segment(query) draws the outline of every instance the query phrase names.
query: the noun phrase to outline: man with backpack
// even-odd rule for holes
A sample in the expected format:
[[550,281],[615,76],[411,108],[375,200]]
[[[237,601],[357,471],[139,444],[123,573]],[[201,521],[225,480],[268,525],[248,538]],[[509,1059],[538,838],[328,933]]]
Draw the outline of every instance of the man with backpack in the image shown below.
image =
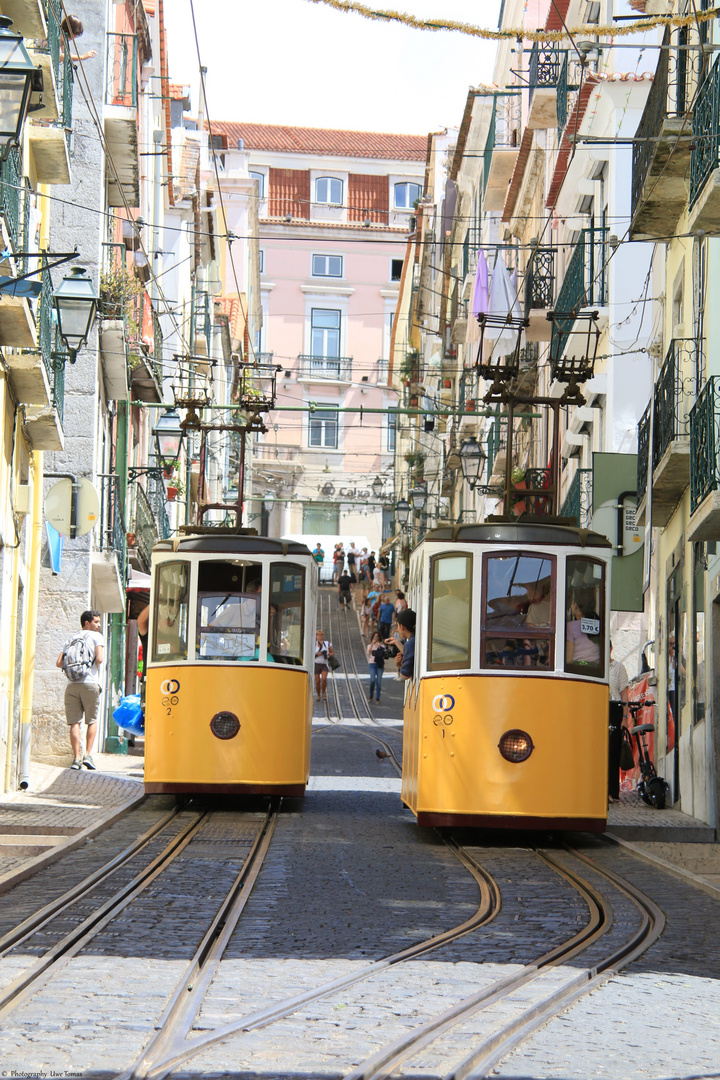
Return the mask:
[[[83,611],[80,618],[81,630],[66,642],[55,664],[63,670],[69,681],[65,691],[65,707],[73,755],[72,770],[79,770],[84,766],[89,770],[97,769],[91,754],[95,742],[102,689],[100,678],[100,670],[104,657],[105,642],[101,632],[101,613],[94,610]],[[86,747],[84,757],[82,751],[80,727],[84,717],[86,725]]]

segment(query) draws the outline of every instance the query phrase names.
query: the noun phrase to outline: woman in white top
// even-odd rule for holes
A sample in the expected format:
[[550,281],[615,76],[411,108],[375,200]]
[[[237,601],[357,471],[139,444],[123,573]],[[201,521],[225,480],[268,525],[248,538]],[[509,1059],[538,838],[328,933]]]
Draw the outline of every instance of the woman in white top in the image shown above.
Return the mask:
[[326,700],[326,688],[328,672],[328,657],[334,655],[333,648],[331,642],[325,640],[324,632],[321,630],[316,630],[316,637],[314,671],[316,692],[318,700]]

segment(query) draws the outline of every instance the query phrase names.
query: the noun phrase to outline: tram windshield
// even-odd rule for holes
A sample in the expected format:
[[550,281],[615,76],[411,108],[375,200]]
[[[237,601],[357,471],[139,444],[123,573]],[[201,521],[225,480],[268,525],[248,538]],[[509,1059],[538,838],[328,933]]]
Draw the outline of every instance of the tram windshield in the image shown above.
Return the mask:
[[565,670],[569,673],[603,678],[605,666],[605,645],[604,564],[587,557],[569,557],[566,564],[567,580],[566,594],[565,653]]
[[298,665],[303,663],[303,621],[305,574],[304,567],[284,563],[281,565],[277,564],[270,566],[270,625],[268,647],[268,657],[279,663]]
[[252,661],[258,658],[261,615],[262,565],[254,562],[202,560],[198,568],[198,609],[196,655],[199,660],[231,660]]
[[431,622],[429,640],[428,668],[432,670],[448,668],[466,668],[470,666],[470,605],[472,590],[472,555],[453,554],[434,558],[432,564]]
[[153,660],[161,662],[183,660],[187,659],[188,640],[188,595],[189,563],[181,561],[160,563],[156,570],[153,647]]
[[481,666],[485,668],[503,668],[552,670],[554,662],[555,622],[555,557],[521,553],[504,553],[484,556],[484,571],[482,645]]

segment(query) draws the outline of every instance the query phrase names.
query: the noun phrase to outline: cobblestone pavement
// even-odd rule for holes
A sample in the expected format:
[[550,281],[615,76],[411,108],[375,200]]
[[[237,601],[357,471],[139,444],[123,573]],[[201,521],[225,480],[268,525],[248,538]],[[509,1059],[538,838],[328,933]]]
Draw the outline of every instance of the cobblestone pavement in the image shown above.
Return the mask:
[[[349,668],[337,673],[343,723],[316,703],[313,725],[312,776],[302,811],[281,815],[267,859],[196,1020],[196,1034],[239,1020],[273,1002],[363,970],[374,961],[466,920],[478,907],[479,887],[434,830],[419,830],[412,815],[400,804],[398,775],[349,708]],[[648,954],[541,1029],[494,1070],[508,1080],[654,1079],[720,1076],[720,895],[712,895],[720,877],[718,846],[647,840],[619,846],[591,837],[574,837],[572,842],[649,894],[668,914],[666,933]],[[340,1078],[382,1046],[465,997],[512,973],[578,930],[587,920],[587,907],[576,891],[526,846],[553,844],[551,837],[467,833],[462,839],[502,888],[502,909],[490,924],[407,964],[397,966],[306,1006],[268,1029],[237,1034],[177,1069],[174,1078],[253,1080]],[[61,1073],[108,1079],[128,1064],[151,1037],[201,932],[239,866],[248,840],[226,845],[222,837],[234,812],[215,808],[208,844],[196,844],[38,994],[0,1023],[0,1071],[33,1076]],[[582,870],[597,890],[613,900],[613,924],[604,939],[566,966],[548,970],[494,1009],[479,1011],[443,1039],[407,1061],[394,1077],[441,1079],[494,1024],[510,1018],[549,989],[561,986],[626,938],[639,923],[638,911],[596,872]],[[154,797],[85,844],[8,891],[0,903],[0,935],[114,855],[167,810],[169,800]],[[45,826],[91,809],[89,774],[62,774],[48,800],[22,804],[48,808]],[[657,831],[662,816],[676,830],[701,826],[671,811],[657,812],[629,798],[610,812],[613,825]],[[387,677],[371,734],[389,740],[399,755],[403,685]],[[36,958],[38,939],[0,958],[0,987],[5,986]],[[354,615],[349,614],[350,643],[365,690],[364,654]],[[690,878],[668,875],[659,859],[703,881],[704,892]],[[121,772],[138,767],[122,761],[108,781],[137,782]],[[65,916],[64,929],[84,918],[84,901]],[[572,856],[558,847],[553,856],[572,866]],[[638,860],[632,848],[654,861]]]

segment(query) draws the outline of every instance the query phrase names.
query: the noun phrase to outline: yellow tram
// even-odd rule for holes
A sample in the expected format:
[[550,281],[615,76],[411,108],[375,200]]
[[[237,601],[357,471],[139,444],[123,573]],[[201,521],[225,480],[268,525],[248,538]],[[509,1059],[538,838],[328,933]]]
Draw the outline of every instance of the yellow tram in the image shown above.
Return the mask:
[[402,797],[421,825],[604,831],[607,813],[609,610],[610,543],[605,537],[563,524],[497,522],[437,528],[428,532],[411,557],[409,599],[417,615],[414,679],[407,685],[405,698]]
[[147,792],[184,792],[303,795],[309,777],[317,572],[317,566],[307,547],[297,543],[213,530],[212,535],[192,535],[158,543],[153,550],[149,642],[145,697],[145,788]]

